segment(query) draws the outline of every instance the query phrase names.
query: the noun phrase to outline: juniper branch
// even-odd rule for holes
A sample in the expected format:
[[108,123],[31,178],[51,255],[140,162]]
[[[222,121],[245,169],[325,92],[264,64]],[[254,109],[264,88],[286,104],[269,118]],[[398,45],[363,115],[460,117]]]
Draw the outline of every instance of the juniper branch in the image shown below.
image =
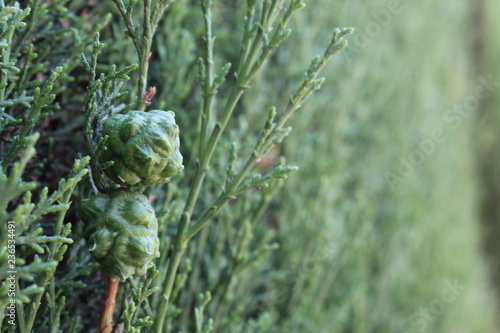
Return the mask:
[[132,38],[139,60],[139,78],[136,97],[136,110],[144,110],[146,105],[142,97],[146,91],[150,56],[153,38],[159,23],[165,11],[174,0],[157,0],[152,8],[152,0],[144,0],[142,31],[138,31],[138,29],[134,24],[132,18],[132,10],[137,1],[130,1],[126,8],[122,0],[113,0],[127,28],[127,34]]

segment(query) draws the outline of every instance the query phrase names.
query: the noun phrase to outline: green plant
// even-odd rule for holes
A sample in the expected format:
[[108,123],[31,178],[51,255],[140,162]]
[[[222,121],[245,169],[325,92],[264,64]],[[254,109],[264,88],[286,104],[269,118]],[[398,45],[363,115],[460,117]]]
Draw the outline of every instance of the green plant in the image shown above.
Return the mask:
[[[194,140],[198,144],[197,163],[183,212],[178,225],[172,252],[167,268],[165,280],[161,289],[163,296],[159,301],[153,328],[157,332],[162,332],[179,264],[189,240],[203,228],[230,199],[253,187],[266,187],[271,180],[284,178],[297,167],[279,166],[264,176],[257,175],[247,178],[260,159],[285,137],[289,131],[285,126],[288,119],[314,91],[320,87],[324,80],[316,78],[331,56],[347,46],[342,37],[351,33],[353,29],[335,30],[329,46],[323,55],[314,58],[302,83],[275,123],[276,111],[274,107],[270,108],[268,115],[252,153],[240,170],[235,170],[236,153],[234,149],[229,165],[225,189],[191,225],[191,216],[214,153],[221,137],[239,101],[255,76],[270,55],[289,35],[291,31],[285,28],[292,14],[305,6],[301,1],[291,1],[286,7],[284,1],[264,1],[261,8],[255,0],[247,3],[247,15],[237,69],[222,112],[210,131],[209,125],[214,114],[214,98],[228,73],[231,65],[226,63],[216,75],[214,67],[211,11],[212,1],[201,1],[205,22],[205,54],[198,62],[198,79],[203,91],[203,103],[200,116],[201,128]],[[135,187],[164,182],[163,178],[168,179],[178,168],[179,158],[175,159],[176,165],[167,167],[167,175],[157,175],[157,170],[148,170],[149,156],[136,156],[153,135],[148,132],[152,127],[157,111],[148,112],[144,117],[139,111],[129,111],[125,116],[111,115],[113,100],[120,98],[119,87],[114,81],[119,78],[126,79],[124,71],[116,72],[113,68],[108,74],[96,80],[97,55],[103,47],[96,38],[91,64],[82,58],[91,79],[86,114],[87,140],[93,160],[93,178],[97,180],[99,189],[105,192],[107,187],[100,172],[104,169],[108,176],[119,183]],[[147,72],[146,57],[149,53],[150,43],[158,24],[159,16],[168,2],[159,1],[151,13],[149,1],[144,3],[143,40],[138,40],[139,32],[133,26],[132,17],[134,1],[127,5],[117,0],[117,6],[135,46],[140,62],[139,94],[144,90],[143,79]],[[105,88],[103,95],[98,101],[96,93],[103,84]],[[135,137],[129,148],[127,143],[122,148],[122,142],[128,141],[130,135]],[[172,132],[158,138],[177,137],[177,133]],[[168,131],[171,120],[161,130]],[[145,117],[149,117],[145,125],[140,125]],[[260,17],[254,14],[260,10]],[[151,163],[156,163],[157,159],[153,158]],[[151,176],[158,177],[150,181]],[[138,177],[139,172],[145,172]]]
[[[473,90],[468,66],[476,61],[467,50],[472,38],[464,28],[471,24],[468,13],[478,5],[462,1],[435,3],[425,2],[254,0],[241,1],[157,0],[134,1],[29,0],[0,2],[0,216],[1,332],[96,332],[96,313],[102,312],[97,329],[102,332],[294,332],[413,332],[426,327],[429,332],[494,332],[492,305],[477,244],[475,173],[470,165],[473,158],[466,140],[472,136],[467,120],[458,131],[450,131],[442,114]],[[444,130],[447,140],[439,143],[420,165],[399,178],[395,187],[386,183],[387,172],[399,172],[399,162],[418,150],[436,128]],[[458,296],[445,305],[440,299],[444,282],[458,283]],[[15,229],[17,277],[12,280],[6,272]],[[9,302],[15,302],[16,326],[10,325]],[[353,29],[329,29],[346,24],[355,25],[357,33],[345,41]],[[435,314],[435,301],[443,303],[442,312]],[[18,294],[10,298],[11,285]],[[308,67],[303,60],[314,58]]]
[[[2,1],[0,5],[1,68],[0,75],[0,131],[2,135],[0,146],[0,190],[2,194],[0,201],[0,223],[2,230],[0,241],[2,252],[1,322],[2,330],[13,331],[16,327],[23,332],[30,332],[38,325],[34,323],[44,316],[52,322],[51,326],[54,331],[68,318],[61,315],[66,299],[55,287],[56,281],[63,282],[55,273],[73,239],[70,235],[72,225],[65,220],[76,185],[80,182],[87,172],[88,156],[70,162],[73,166],[65,170],[50,180],[46,178],[40,181],[51,145],[45,145],[44,150],[35,148],[36,143],[41,141],[39,131],[43,121],[47,121],[60,107],[55,99],[68,98],[72,101],[73,90],[69,96],[63,85],[74,80],[70,74],[78,64],[77,54],[88,47],[91,40],[83,31],[93,25],[93,21],[80,18],[65,10],[59,2],[43,4],[33,0],[31,8],[21,9],[19,3],[12,1],[6,3]],[[75,273],[73,279],[88,273],[92,266],[88,266]],[[63,27],[62,21],[78,25],[82,30]],[[107,21],[102,20],[93,27],[98,31]],[[14,304],[16,309],[10,308],[6,319],[4,309]],[[42,301],[49,307],[41,307]],[[29,174],[30,181],[25,181]]]
[[[9,318],[19,326],[21,331],[31,331],[40,305],[41,298],[45,294],[51,307],[50,317],[58,321],[53,324],[57,327],[61,310],[65,300],[60,298],[61,304],[56,308],[56,296],[54,286],[55,280],[54,275],[58,264],[63,258],[64,254],[73,240],[68,237],[71,231],[71,224],[64,222],[64,218],[70,206],[70,197],[77,184],[87,172],[85,168],[90,158],[75,161],[73,169],[68,179],[61,179],[58,188],[49,195],[49,191],[47,187],[42,190],[36,203],[31,203],[32,193],[37,187],[36,182],[23,182],[21,177],[28,163],[35,153],[34,146],[39,136],[34,135],[26,138],[26,147],[19,162],[14,163],[7,175],[0,168],[0,190],[5,194],[0,201],[0,221],[3,229],[2,234],[9,237],[2,237],[0,245],[3,254],[1,258],[2,276],[0,303],[3,322],[6,307],[15,304],[17,315]],[[55,217],[50,236],[44,235],[44,229],[37,223],[41,218],[55,213]],[[12,245],[17,246],[22,252],[25,257],[35,254],[31,263],[20,257]],[[10,202],[17,203],[15,210],[8,212],[7,208]],[[31,282],[21,290],[19,279]],[[12,302],[13,298],[8,290],[14,291],[16,303]],[[7,225],[14,227],[7,232]],[[12,279],[7,283],[7,277]],[[17,201],[20,195],[22,200]]]

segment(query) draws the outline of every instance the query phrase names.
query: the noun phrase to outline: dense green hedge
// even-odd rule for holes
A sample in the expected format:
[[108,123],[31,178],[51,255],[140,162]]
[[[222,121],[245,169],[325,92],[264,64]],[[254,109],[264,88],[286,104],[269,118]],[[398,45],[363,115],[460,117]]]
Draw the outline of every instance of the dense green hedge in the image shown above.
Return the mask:
[[[492,263],[482,260],[477,177],[474,140],[475,116],[479,111],[478,104],[497,93],[487,72],[478,77],[474,63],[478,35],[471,32],[472,20],[477,9],[464,1],[435,4],[431,2],[385,2],[351,1],[334,10],[325,10],[326,2],[313,8],[297,25],[308,32],[293,47],[291,54],[312,54],[321,36],[321,29],[306,22],[333,22],[339,25],[349,22],[357,29],[347,51],[331,69],[333,78],[317,96],[315,102],[295,120],[294,130],[302,133],[285,142],[285,150],[291,161],[301,164],[301,170],[291,177],[284,190],[284,199],[279,202],[279,215],[283,232],[280,237],[282,255],[275,262],[298,279],[285,284],[288,295],[282,315],[291,317],[286,322],[291,331],[326,331],[325,326],[335,331],[382,332],[493,332],[494,300],[487,274]],[[297,71],[298,64],[292,61],[287,69]],[[478,161],[495,164],[487,155]],[[490,237],[497,243],[497,233],[490,232]],[[460,285],[463,289],[453,289],[452,285]]]
[[[311,0],[289,20],[292,33],[267,60],[236,105],[207,169],[207,175],[191,208],[185,208],[198,178],[197,161],[206,161],[207,145],[200,144],[204,102],[210,99],[206,22],[208,1],[176,0],[166,11],[152,42],[146,86],[141,86],[142,73],[131,64],[144,62],[124,30],[130,29],[112,1],[29,1],[16,8],[13,1],[1,2],[2,67],[0,88],[2,124],[0,193],[8,194],[0,199],[2,281],[7,278],[9,221],[14,220],[18,235],[16,327],[9,325],[9,279],[0,288],[0,308],[6,310],[1,332],[95,332],[104,290],[104,275],[87,250],[80,214],[81,201],[95,194],[86,172],[90,164],[94,182],[102,193],[109,190],[94,156],[102,147],[90,132],[109,111],[122,112],[147,106],[141,95],[149,85],[157,89],[147,109],[174,110],[179,129],[185,169],[168,183],[144,189],[159,219],[160,256],[146,276],[119,283],[114,320],[124,332],[384,332],[495,332],[497,307],[489,275],[496,256],[498,177],[496,158],[498,114],[498,92],[493,69],[495,44],[494,2],[477,4],[466,1],[351,1]],[[214,1],[211,7],[214,77],[227,61],[233,64],[208,109],[212,117],[205,126],[215,130],[226,101],[245,81],[245,75],[236,76],[239,56],[252,48],[240,49],[247,4],[276,4],[280,0],[251,1]],[[337,30],[332,45],[340,50],[339,34],[349,41],[348,47],[335,55],[322,73],[326,82],[290,118],[291,133],[260,158],[238,186],[231,186],[249,155],[252,159],[257,139],[273,105],[280,120],[293,93],[298,90],[313,56],[323,53],[331,41],[333,27],[355,27],[355,33],[347,37],[348,30]],[[480,220],[487,221],[487,249],[493,256],[485,260]],[[144,1],[138,2],[131,18],[142,23]],[[186,220],[195,226],[209,216],[203,229],[182,229]],[[121,82],[127,95],[113,94],[113,85]],[[93,106],[98,114],[93,122],[83,116]],[[186,244],[178,235],[195,236]],[[480,10],[492,19],[483,21]],[[260,36],[257,24],[252,36]],[[288,130],[275,133],[280,139]],[[30,6],[33,14],[21,11]]]

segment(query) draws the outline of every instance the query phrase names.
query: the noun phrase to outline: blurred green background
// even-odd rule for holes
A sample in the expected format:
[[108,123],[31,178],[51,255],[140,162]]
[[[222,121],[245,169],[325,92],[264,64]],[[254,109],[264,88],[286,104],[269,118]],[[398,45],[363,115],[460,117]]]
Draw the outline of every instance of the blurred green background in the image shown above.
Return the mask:
[[[282,72],[300,77],[305,70],[303,60],[319,53],[329,37],[328,26],[354,26],[357,32],[350,38],[348,49],[330,64],[325,85],[293,120],[294,133],[286,140],[283,150],[289,162],[300,166],[300,172],[291,176],[273,207],[278,220],[280,249],[275,255],[274,267],[289,273],[288,279],[276,284],[281,332],[497,332],[499,271],[500,199],[500,126],[500,74],[496,65],[500,55],[499,22],[500,4],[496,1],[317,1],[308,1],[308,8],[294,22],[294,34],[277,57],[275,66],[262,79],[262,89],[246,99],[255,107],[257,101],[273,99],[274,87],[288,87]],[[269,90],[271,96],[261,97]]]

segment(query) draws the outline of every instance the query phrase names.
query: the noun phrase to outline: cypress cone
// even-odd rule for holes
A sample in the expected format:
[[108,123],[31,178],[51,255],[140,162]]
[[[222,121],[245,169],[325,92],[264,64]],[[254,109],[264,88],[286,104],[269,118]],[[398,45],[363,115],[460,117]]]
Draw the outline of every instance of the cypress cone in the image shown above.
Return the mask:
[[105,121],[102,134],[109,136],[107,147],[100,158],[101,162],[115,161],[113,165],[105,170],[106,175],[118,184],[133,188],[149,186],[168,182],[173,175],[183,169],[183,159],[179,149],[179,129],[175,122],[174,113],[170,111],[153,110],[148,112],[138,111],[131,111],[125,114],[115,114]]
[[119,190],[110,194],[101,194],[84,201],[81,208],[82,219],[85,224],[84,235],[92,255],[100,264],[103,272],[111,278],[119,278],[124,281],[131,276],[141,276],[145,274],[149,264],[155,257],[159,257],[158,223],[153,208],[144,195],[133,192]]

